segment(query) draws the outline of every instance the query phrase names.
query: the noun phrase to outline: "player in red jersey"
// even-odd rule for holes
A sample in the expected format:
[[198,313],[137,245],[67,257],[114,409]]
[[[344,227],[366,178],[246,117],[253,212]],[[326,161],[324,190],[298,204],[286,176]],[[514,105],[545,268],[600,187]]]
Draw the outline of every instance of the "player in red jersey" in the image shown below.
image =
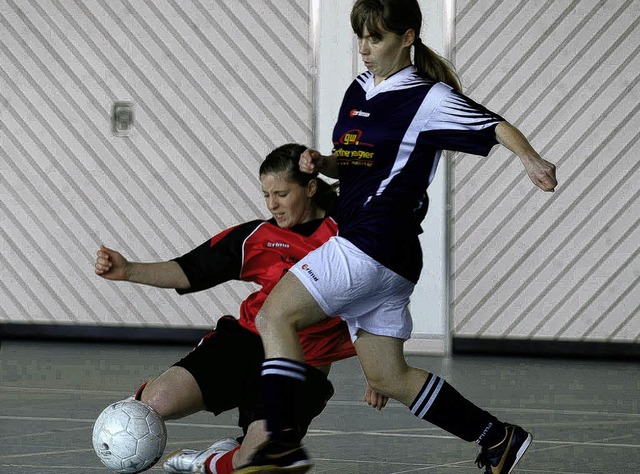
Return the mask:
[[[129,281],[164,288],[174,288],[181,294],[205,290],[227,281],[240,280],[255,283],[260,287],[241,303],[239,319],[226,315],[218,321],[216,329],[204,337],[197,347],[158,377],[149,381],[139,389],[136,398],[151,405],[165,420],[179,418],[203,410],[217,414],[238,407],[240,414],[239,424],[245,434],[241,444],[232,439],[220,440],[204,451],[182,450],[170,455],[163,466],[167,472],[199,472],[213,474],[232,473],[233,467],[246,463],[259,443],[266,439],[260,382],[260,371],[264,356],[262,343],[255,326],[255,318],[270,291],[291,266],[337,233],[337,225],[331,217],[325,217],[325,213],[336,202],[336,193],[328,184],[315,176],[299,172],[298,160],[305,147],[289,143],[272,151],[261,165],[259,175],[267,206],[273,217],[268,220],[253,220],[225,230],[184,255],[169,261],[149,263],[129,262],[118,252],[101,245],[95,264],[96,273],[105,279]],[[331,362],[356,355],[346,325],[340,318],[331,318],[300,332],[300,340],[313,382],[300,396],[312,401],[300,416],[300,430],[305,433],[311,420],[320,413],[333,393],[333,387],[326,377]],[[368,390],[367,401],[379,407],[387,401]]]

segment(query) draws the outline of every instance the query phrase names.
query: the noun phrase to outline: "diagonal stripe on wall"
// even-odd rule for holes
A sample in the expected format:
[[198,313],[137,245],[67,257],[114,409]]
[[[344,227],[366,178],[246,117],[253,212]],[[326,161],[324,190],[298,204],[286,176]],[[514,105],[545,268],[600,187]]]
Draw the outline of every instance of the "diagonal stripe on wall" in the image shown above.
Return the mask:
[[[267,216],[257,180],[258,165],[271,148],[289,142],[311,143],[312,88],[309,4],[302,0],[271,2],[192,0],[177,2],[166,0],[119,1],[71,0],[64,2],[0,0],[0,97],[1,225],[0,238],[1,296],[0,322],[39,322],[209,327],[221,314],[237,314],[237,304],[253,287],[242,283],[224,284],[218,290],[182,297],[168,291],[106,282],[93,274],[94,256],[100,242],[113,247],[132,260],[147,261],[167,260],[188,251],[222,229],[249,219]],[[122,100],[133,105],[134,127],[127,138],[111,133],[112,105]]]
[[640,60],[640,5],[630,0],[602,1],[575,0],[531,2],[504,0],[496,2],[457,1],[455,62],[467,94],[497,112],[521,129],[544,158],[557,164],[560,185],[554,195],[546,195],[533,187],[516,157],[497,147],[487,159],[470,156],[456,156],[452,164],[452,312],[454,335],[462,336],[640,342],[640,257],[638,253],[640,204],[640,169],[638,163],[640,118],[638,105]]

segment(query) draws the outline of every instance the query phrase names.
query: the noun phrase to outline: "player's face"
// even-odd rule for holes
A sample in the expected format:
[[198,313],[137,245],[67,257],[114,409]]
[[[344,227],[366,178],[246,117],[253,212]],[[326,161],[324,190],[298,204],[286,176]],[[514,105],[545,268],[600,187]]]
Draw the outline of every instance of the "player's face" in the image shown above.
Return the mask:
[[270,173],[262,175],[260,178],[263,193],[267,207],[275,219],[279,227],[284,228],[288,228],[311,220],[316,218],[317,210],[310,199],[315,191],[314,181],[312,180],[308,186],[304,187],[294,182],[287,180],[287,172],[281,173]]
[[358,37],[358,44],[359,52],[367,69],[374,74],[376,85],[397,71],[411,64],[409,48],[413,40],[413,30],[409,30],[403,35],[399,35],[385,30],[381,30],[381,35],[371,35],[365,26],[361,37]]

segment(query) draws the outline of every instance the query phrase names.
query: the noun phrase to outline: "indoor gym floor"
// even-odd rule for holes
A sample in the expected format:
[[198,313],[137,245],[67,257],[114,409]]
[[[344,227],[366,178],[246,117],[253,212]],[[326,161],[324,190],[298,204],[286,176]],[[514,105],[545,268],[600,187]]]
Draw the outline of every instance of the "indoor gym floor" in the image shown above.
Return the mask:
[[[471,400],[505,420],[519,423],[534,433],[534,442],[515,472],[543,474],[622,473],[640,473],[640,368],[637,362],[464,356],[444,357],[409,356],[410,362],[443,376]],[[91,446],[92,422],[106,405],[129,395],[142,381],[159,373],[190,349],[185,346],[134,345],[24,341],[2,341],[0,352],[0,474],[67,473],[108,474],[95,455]],[[481,472],[473,465],[478,448],[413,417],[406,408],[394,402],[379,413],[361,402],[365,384],[356,359],[336,363],[331,375],[337,393],[323,414],[316,419],[305,442],[316,463],[312,473],[369,474],[434,473],[455,474]],[[231,413],[215,418],[206,412],[168,423],[167,453],[181,447],[203,448],[216,438],[238,435],[237,414]],[[150,472],[163,472],[158,463]]]

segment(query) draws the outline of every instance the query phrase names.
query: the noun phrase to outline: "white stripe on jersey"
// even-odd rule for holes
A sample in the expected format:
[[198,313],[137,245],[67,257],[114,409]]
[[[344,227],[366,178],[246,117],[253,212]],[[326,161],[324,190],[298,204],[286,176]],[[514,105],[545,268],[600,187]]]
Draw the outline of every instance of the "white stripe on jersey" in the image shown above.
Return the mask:
[[[432,117],[436,111],[445,94],[451,90],[444,84],[440,83],[436,83],[427,94],[407,130],[403,138],[393,165],[388,177],[382,180],[374,196],[380,196],[394,177],[404,168],[415,148],[418,136],[423,131],[431,128],[427,127]],[[438,150],[435,154],[433,165],[429,175],[429,184],[433,178],[442,152]],[[370,195],[366,201],[365,205],[374,197]]]
[[429,130],[482,130],[488,126],[496,123],[495,118],[481,111],[477,110],[477,106],[470,103],[468,98],[456,93],[448,85],[441,83],[437,83],[428,94],[431,94],[436,87],[442,91],[442,99],[438,109],[432,118],[429,125]]
[[[457,94],[449,85],[439,82],[434,84],[426,95],[409,126],[403,138],[389,176],[382,180],[375,194],[367,198],[365,205],[375,196],[381,195],[394,177],[398,175],[406,165],[415,148],[419,133],[430,130],[481,130],[494,123],[495,119],[487,116],[481,112],[477,112],[475,107],[466,101],[464,96]],[[433,180],[442,153],[440,149],[435,153],[433,164],[429,173],[428,184]],[[428,83],[428,81],[402,81],[399,87],[392,90],[409,88]],[[487,120],[480,120],[485,116]]]
[[365,71],[367,72],[362,73],[356,77],[356,82],[357,80],[365,91],[367,88],[366,84],[370,81],[369,80],[373,78],[373,74],[369,71]]
[[367,71],[357,76],[356,80],[362,87],[366,94],[366,99],[369,100],[379,94],[391,90],[401,90],[421,86],[433,82],[422,78],[416,75],[417,69],[412,65],[398,72],[386,79],[376,86],[373,73]]

